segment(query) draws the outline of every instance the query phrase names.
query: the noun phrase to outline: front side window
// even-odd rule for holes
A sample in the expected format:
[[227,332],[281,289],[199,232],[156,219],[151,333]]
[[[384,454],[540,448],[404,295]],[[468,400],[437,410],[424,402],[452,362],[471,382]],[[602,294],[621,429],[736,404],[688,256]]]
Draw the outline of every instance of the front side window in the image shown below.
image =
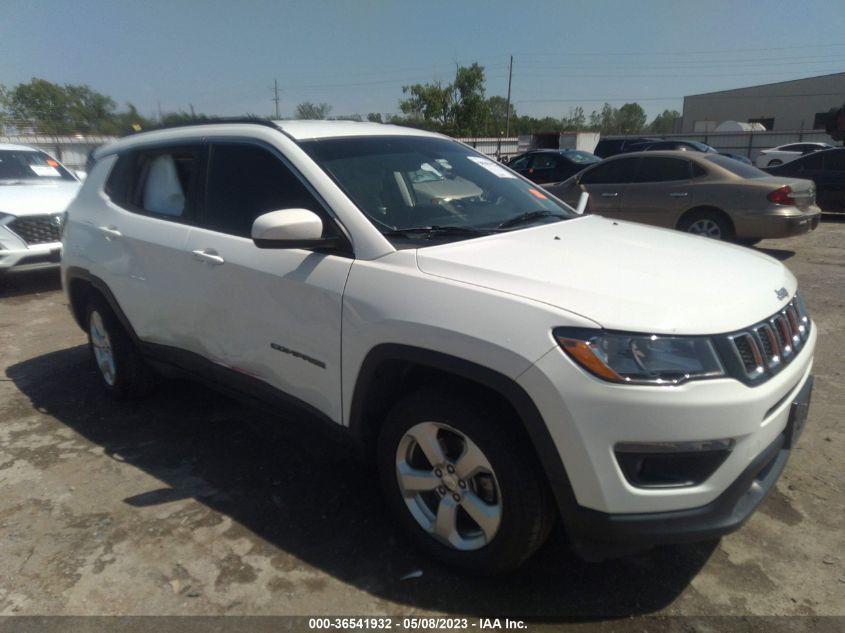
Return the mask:
[[554,221],[577,216],[566,206],[500,164],[452,140],[409,135],[403,136],[331,138],[304,142],[299,144],[340,187],[377,228],[391,240],[421,241],[436,238],[448,241],[470,237],[489,232],[524,226],[528,223]]
[[689,162],[682,159],[658,157],[643,157],[638,167],[634,182],[654,182],[677,181],[688,180],[690,177],[690,171]]
[[[263,147],[245,143],[219,143],[212,145],[210,154],[205,207],[198,220],[198,224],[206,228],[243,237],[250,237],[254,219],[268,212],[293,208],[305,208],[319,214],[323,213],[322,207],[289,168],[275,155]],[[427,174],[423,171],[414,176],[421,182],[425,181]]]
[[800,159],[799,166],[801,170],[819,170],[823,169],[823,156],[819,154],[815,153]]
[[76,178],[57,161],[44,152],[29,150],[0,150],[0,184],[22,181],[45,182],[53,182],[61,180],[68,181],[76,181]]

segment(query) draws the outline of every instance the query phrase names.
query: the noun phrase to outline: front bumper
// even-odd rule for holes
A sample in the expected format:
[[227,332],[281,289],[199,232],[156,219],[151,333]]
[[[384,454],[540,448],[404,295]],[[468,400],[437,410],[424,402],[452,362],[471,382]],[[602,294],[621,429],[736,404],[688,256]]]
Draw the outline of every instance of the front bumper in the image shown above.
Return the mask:
[[673,544],[714,539],[738,529],[751,515],[767,496],[783,471],[792,449],[804,428],[813,385],[813,377],[809,376],[791,403],[789,417],[786,427],[747,467],[725,491],[709,504],[686,510],[658,513],[624,514],[607,514],[583,508],[571,516],[567,526],[575,548],[586,559],[600,559],[661,544]]
[[33,245],[27,247],[8,249],[0,248],[0,274],[11,271],[23,271],[58,267],[61,260],[61,242]]

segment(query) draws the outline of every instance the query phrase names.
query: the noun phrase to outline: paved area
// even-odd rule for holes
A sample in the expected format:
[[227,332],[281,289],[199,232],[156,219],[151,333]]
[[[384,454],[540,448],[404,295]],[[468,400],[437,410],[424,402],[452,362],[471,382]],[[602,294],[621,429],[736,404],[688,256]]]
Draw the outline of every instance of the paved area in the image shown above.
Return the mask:
[[75,614],[459,614],[471,616],[512,615],[552,621],[560,618],[653,615],[845,615],[845,389],[845,221],[826,221],[811,236],[760,243],[761,250],[784,261],[797,275],[809,308],[821,332],[815,367],[816,385],[807,428],[775,491],[744,528],[719,542],[665,548],[615,561],[589,565],[571,557],[560,533],[517,575],[493,579],[458,577],[415,552],[385,515],[373,472],[359,466],[343,442],[299,423],[286,423],[192,384],[169,382],[143,403],[119,404],[108,401],[98,388],[81,333],[69,315],[54,272],[0,279],[0,614],[62,615]]

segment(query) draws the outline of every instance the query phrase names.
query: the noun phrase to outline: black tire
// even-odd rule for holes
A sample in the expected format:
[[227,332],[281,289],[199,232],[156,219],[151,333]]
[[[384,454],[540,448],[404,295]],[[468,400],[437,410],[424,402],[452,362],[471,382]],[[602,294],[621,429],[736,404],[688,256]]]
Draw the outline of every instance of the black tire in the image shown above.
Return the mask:
[[702,235],[697,229],[700,223],[708,223],[714,225],[718,230],[718,236],[714,234],[709,234],[706,236],[724,241],[731,241],[734,237],[734,228],[728,219],[722,214],[718,212],[709,210],[700,210],[691,212],[684,216],[679,223],[678,229],[682,231]]
[[755,245],[761,241],[762,241],[762,238],[739,238],[735,239],[736,243],[741,245],[750,247]]
[[[116,400],[136,399],[147,395],[154,386],[154,375],[141,356],[131,339],[106,301],[99,295],[92,295],[86,307],[86,317],[85,321],[89,344],[89,349],[100,382],[108,395]],[[92,325],[92,320],[102,327],[107,337],[107,343],[111,353],[113,362],[107,371],[98,360]]]
[[[442,563],[465,572],[487,575],[510,571],[520,566],[545,542],[554,524],[556,516],[550,492],[535,456],[526,439],[516,432],[497,410],[485,404],[482,398],[469,399],[452,394],[446,389],[429,389],[419,391],[398,402],[388,414],[379,437],[377,462],[381,481],[392,513],[417,546]],[[420,423],[430,422],[445,425],[469,438],[481,451],[495,474],[493,478],[480,474],[494,482],[500,505],[500,522],[494,536],[480,547],[467,551],[442,543],[423,527],[411,512],[398,482],[397,457],[407,432]],[[476,481],[470,478],[464,488],[474,488]],[[458,514],[470,515],[462,504]],[[444,497],[452,496],[443,485]],[[441,446],[448,444],[439,438]],[[450,431],[444,433],[454,439]]]

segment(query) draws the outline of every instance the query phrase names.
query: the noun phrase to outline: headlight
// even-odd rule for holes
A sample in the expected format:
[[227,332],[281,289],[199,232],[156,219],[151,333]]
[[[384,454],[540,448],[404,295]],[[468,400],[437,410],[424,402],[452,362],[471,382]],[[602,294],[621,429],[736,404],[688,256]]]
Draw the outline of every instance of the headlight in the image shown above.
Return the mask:
[[556,328],[553,333],[563,350],[578,364],[591,373],[607,381],[625,384],[676,385],[691,379],[716,377],[725,375],[724,369],[709,338],[614,333],[578,328]]

